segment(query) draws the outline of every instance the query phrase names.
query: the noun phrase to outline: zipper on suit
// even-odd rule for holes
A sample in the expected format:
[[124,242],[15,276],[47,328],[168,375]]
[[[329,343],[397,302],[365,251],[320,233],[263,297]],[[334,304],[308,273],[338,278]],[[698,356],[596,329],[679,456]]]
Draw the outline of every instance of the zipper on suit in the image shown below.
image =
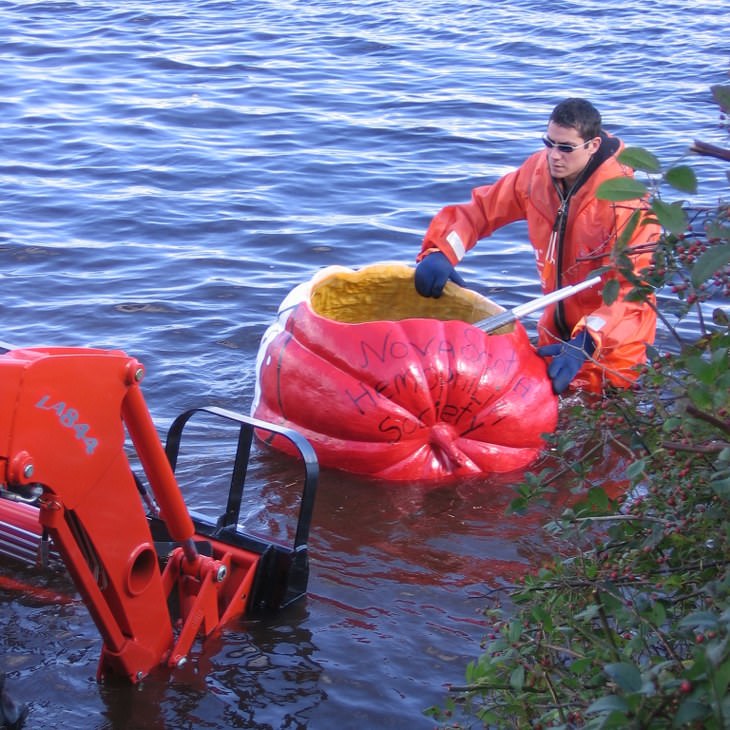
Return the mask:
[[[567,222],[570,199],[574,189],[575,185],[564,196],[561,184],[554,181],[560,200],[560,204],[551,234],[549,248],[554,247],[555,251],[556,273],[556,280],[555,289],[562,288],[563,253],[565,232]],[[561,339],[565,340],[569,339],[571,331],[566,322],[563,300],[556,304],[554,312],[554,322],[556,330]]]

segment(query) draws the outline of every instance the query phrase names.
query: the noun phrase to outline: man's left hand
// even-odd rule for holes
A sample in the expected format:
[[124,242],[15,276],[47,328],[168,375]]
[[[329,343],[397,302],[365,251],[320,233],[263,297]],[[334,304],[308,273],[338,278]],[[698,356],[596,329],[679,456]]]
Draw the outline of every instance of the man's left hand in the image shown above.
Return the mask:
[[595,351],[595,343],[587,331],[583,330],[569,341],[543,346],[537,349],[537,354],[543,357],[553,357],[548,367],[548,375],[552,381],[553,392],[557,395],[563,392],[573,380],[584,363]]

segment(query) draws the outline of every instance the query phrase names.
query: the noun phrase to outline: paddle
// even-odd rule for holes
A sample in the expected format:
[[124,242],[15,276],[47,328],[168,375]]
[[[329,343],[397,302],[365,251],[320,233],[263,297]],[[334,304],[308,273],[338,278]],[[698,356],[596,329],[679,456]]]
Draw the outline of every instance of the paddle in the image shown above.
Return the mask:
[[575,294],[600,282],[601,276],[595,276],[578,284],[567,286],[507,311],[489,317],[472,324],[486,333],[490,333],[521,318],[526,315],[539,310],[550,304],[563,300]]

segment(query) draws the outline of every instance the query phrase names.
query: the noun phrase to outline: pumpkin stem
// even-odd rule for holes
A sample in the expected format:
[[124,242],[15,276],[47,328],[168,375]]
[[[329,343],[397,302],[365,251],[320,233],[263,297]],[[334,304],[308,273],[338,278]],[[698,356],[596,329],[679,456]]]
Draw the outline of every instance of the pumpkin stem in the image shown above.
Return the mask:
[[456,430],[450,425],[443,423],[438,423],[432,427],[429,435],[429,439],[434,452],[439,460],[443,462],[446,469],[452,471],[456,468],[466,465],[467,458],[456,445],[455,442],[458,437]]

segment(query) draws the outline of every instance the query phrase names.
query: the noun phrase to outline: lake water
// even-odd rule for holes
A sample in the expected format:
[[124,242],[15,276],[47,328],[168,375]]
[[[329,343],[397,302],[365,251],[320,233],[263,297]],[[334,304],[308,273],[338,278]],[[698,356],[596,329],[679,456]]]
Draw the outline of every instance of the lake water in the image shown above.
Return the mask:
[[[728,81],[728,18],[726,0],[662,0],[637,4],[589,0],[325,1],[0,1],[3,71],[0,81],[0,269],[3,311],[1,339],[19,345],[93,346],[125,350],[146,365],[145,396],[161,432],[185,408],[209,403],[247,413],[253,400],[257,344],[287,292],[327,264],[358,266],[385,259],[412,262],[428,222],[442,205],[468,199],[471,187],[494,180],[538,148],[551,109],[563,96],[589,96],[601,110],[606,127],[632,145],[646,146],[666,164],[680,160],[693,139],[726,144],[709,86]],[[15,697],[30,704],[29,728],[431,728],[422,709],[443,700],[446,684],[462,682],[466,662],[478,654],[487,590],[540,560],[544,513],[506,519],[502,512],[513,496],[509,480],[486,478],[434,489],[410,485],[389,486],[323,471],[312,526],[308,599],[274,618],[235,624],[196,653],[185,669],[149,679],[137,687],[99,686],[94,680],[101,639],[63,574],[45,580],[70,599],[51,606],[21,592],[0,589],[0,663]],[[459,268],[474,287],[508,307],[538,294],[533,256],[519,224],[482,243]],[[291,464],[275,454],[259,454],[260,500],[247,517],[263,525],[271,508],[289,504]],[[691,159],[710,203],[727,189],[722,163]],[[188,496],[202,510],[215,498],[203,486]],[[31,581],[31,572],[7,564],[3,574]]]

